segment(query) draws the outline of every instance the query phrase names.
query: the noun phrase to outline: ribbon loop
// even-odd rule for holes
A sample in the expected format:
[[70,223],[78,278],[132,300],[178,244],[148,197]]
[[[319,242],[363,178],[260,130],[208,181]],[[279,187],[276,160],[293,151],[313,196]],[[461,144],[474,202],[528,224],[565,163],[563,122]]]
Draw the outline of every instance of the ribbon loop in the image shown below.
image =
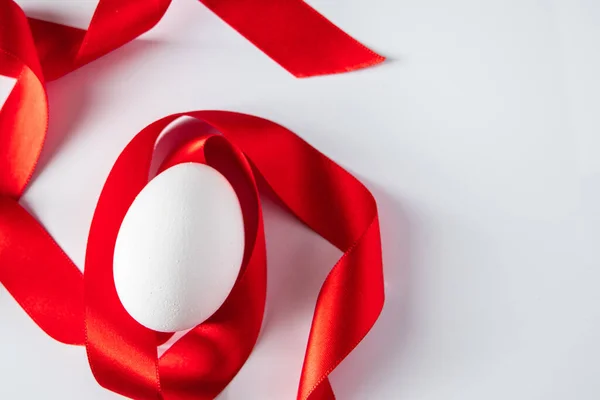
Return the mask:
[[[375,323],[383,304],[383,282],[380,239],[376,204],[368,190],[352,176],[287,129],[264,119],[238,113],[218,111],[197,111],[163,118],[141,131],[124,150],[112,170],[100,197],[90,232],[86,257],[86,321],[89,359],[96,378],[103,386],[129,397],[133,392],[142,399],[160,396],[170,400],[212,399],[221,392],[246,361],[256,341],[262,321],[266,291],[266,263],[262,217],[255,174],[259,175],[295,216],[344,251],[344,255],[329,274],[318,298],[297,399],[331,400],[334,396],[327,378],[330,372],[349,354]],[[181,116],[195,117],[216,129],[224,136],[203,135],[175,149],[165,162],[163,169],[184,162],[203,162],[215,167],[230,181],[238,194],[244,215],[247,243],[242,272],[230,296],[214,316],[185,335],[157,361],[156,354],[156,334],[135,322],[126,312],[118,300],[112,277],[112,255],[119,226],[135,196],[146,184],[156,140],[166,126]]]

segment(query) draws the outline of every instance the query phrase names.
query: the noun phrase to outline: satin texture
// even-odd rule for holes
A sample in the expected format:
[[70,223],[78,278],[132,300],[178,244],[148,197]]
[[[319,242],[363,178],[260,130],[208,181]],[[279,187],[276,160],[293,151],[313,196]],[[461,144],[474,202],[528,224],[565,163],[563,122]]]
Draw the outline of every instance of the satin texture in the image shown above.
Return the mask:
[[[90,366],[98,382],[108,389],[134,399],[158,399],[173,400],[212,399],[223,390],[245,362],[256,341],[262,321],[266,289],[266,263],[264,234],[257,180],[265,183],[275,195],[297,218],[345,253],[326,278],[317,301],[297,396],[301,400],[334,400],[328,374],[349,354],[375,323],[384,301],[380,237],[375,200],[363,185],[332,161],[285,128],[258,117],[222,111],[202,111],[168,116],[144,128],[123,151],[108,177],[97,206],[89,236],[83,275],[44,229],[18,202],[34,171],[47,132],[48,110],[43,81],[61,76],[135,38],[158,22],[168,5],[168,1],[101,1],[87,31],[27,18],[14,1],[0,0],[0,74],[16,78],[16,85],[0,112],[0,281],[42,330],[62,343],[86,346]],[[188,333],[158,359],[156,347],[170,337],[141,327],[125,312],[117,298],[112,277],[112,255],[118,227],[131,202],[147,182],[154,145],[160,132],[171,122],[183,115],[197,118],[221,134],[198,132],[198,137],[175,149],[163,163],[162,170],[181,162],[204,162],[221,171],[234,187],[243,207],[246,236],[245,263],[231,295],[211,318]],[[243,21],[241,10],[254,4],[260,11],[283,15],[285,6],[273,1],[205,1],[209,7],[297,76],[329,72],[303,52],[290,56],[279,40],[266,43],[267,34],[254,35],[251,21]],[[347,54],[329,65],[339,72],[356,68],[355,58]],[[272,27],[256,24],[255,29],[285,29],[275,14]],[[335,44],[337,32],[322,40],[326,46]],[[304,37],[292,34],[297,27],[289,29],[291,43]],[[299,10],[294,12],[321,17],[313,11]]]
[[[380,237],[375,200],[363,185],[340,167],[288,130],[269,121],[248,115],[221,111],[199,111],[170,116],[155,122],[140,132],[125,149],[113,167],[100,197],[90,232],[85,267],[85,294],[88,357],[96,378],[103,386],[130,397],[148,399],[212,399],[225,387],[245,362],[257,338],[264,312],[266,268],[262,217],[256,183],[257,179],[264,182],[293,215],[345,253],[325,281],[318,297],[299,388],[298,399],[333,399],[334,395],[327,377],[367,333],[376,321],[384,301]],[[247,242],[242,272],[229,298],[214,316],[188,333],[160,358],[156,358],[157,334],[137,324],[125,311],[119,302],[112,278],[112,256],[119,226],[133,200],[147,182],[156,139],[168,124],[183,115],[199,119],[223,135],[203,134],[176,149],[167,159],[165,168],[183,162],[200,162],[209,164],[223,173],[236,189],[243,209]]]

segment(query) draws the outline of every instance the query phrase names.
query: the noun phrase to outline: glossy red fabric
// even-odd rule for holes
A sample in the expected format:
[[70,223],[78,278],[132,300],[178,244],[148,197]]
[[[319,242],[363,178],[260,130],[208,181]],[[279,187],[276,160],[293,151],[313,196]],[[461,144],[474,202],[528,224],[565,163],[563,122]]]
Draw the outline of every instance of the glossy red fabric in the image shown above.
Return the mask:
[[[255,176],[259,176],[286,207],[300,220],[343,251],[344,255],[332,270],[322,287],[317,303],[297,399],[334,399],[327,376],[354,348],[376,321],[384,301],[381,251],[376,204],[368,190],[349,174],[287,129],[264,119],[241,114],[219,111],[200,111],[173,115],[158,121],[141,131],[125,149],[113,167],[99,200],[89,237],[85,274],[87,344],[90,363],[97,379],[104,387],[131,397],[149,399],[213,399],[240,370],[256,341],[264,311],[266,267],[262,221]],[[156,358],[157,339],[155,333],[139,325],[127,314],[118,301],[112,277],[112,255],[119,226],[132,201],[147,182],[155,141],[165,127],[181,115],[198,118],[223,135],[202,134],[174,151],[166,163],[166,167],[183,162],[204,162],[221,171],[232,183],[240,199],[244,213],[247,241],[244,266],[238,282],[224,305],[213,317],[190,332],[160,358]]]
[[306,77],[347,72],[381,63],[386,59],[377,54],[352,38],[321,15],[302,0],[199,0],[266,54],[296,77]]
[[[377,209],[372,195],[356,179],[287,129],[264,119],[230,112],[204,111],[184,114],[201,120],[223,135],[200,132],[198,137],[173,150],[162,169],[183,162],[202,162],[216,167],[231,181],[242,203],[247,240],[243,269],[229,298],[212,317],[176,342],[161,358],[157,358],[156,347],[168,337],[140,326],[125,312],[117,298],[112,277],[112,255],[117,232],[127,208],[146,183],[155,141],[165,126],[183,114],[169,116],[148,126],[126,147],[110,173],[98,203],[89,236],[84,276],[42,227],[18,202],[32,174],[44,141],[48,116],[44,77],[55,79],[135,38],[158,22],[167,8],[169,1],[101,0],[87,31],[32,19],[28,19],[13,1],[0,0],[0,74],[17,78],[17,84],[0,112],[0,281],[45,333],[66,344],[85,345],[93,374],[102,386],[134,399],[192,400],[214,398],[232,379],[247,359],[256,341],[262,321],[266,289],[266,260],[262,217],[256,182],[259,177],[295,216],[345,253],[324,282],[316,306],[298,392],[300,400],[330,400],[335,398],[327,376],[348,355],[373,325],[383,305],[383,282]],[[305,5],[272,1],[205,1],[206,5],[293,73],[302,76],[354,69],[364,64],[342,42],[352,40]],[[312,55],[338,44],[344,54],[323,63],[310,63],[310,49],[320,37],[297,32],[303,25],[283,22],[297,14],[299,20],[321,17],[313,26],[326,44]],[[308,53],[289,54],[279,36],[275,41],[258,28],[288,35],[292,44],[307,47]],[[269,28],[258,16],[255,25],[244,19],[242,11],[253,5],[273,24]],[[286,15],[288,5],[296,14]]]
[[[306,77],[347,72],[381,63],[384,58],[361,44],[337,27],[302,0],[198,0],[284,68],[297,77]],[[87,31],[33,18],[29,20],[46,78],[55,79],[125,44],[150,29],[159,22],[169,7],[171,0],[100,0]]]

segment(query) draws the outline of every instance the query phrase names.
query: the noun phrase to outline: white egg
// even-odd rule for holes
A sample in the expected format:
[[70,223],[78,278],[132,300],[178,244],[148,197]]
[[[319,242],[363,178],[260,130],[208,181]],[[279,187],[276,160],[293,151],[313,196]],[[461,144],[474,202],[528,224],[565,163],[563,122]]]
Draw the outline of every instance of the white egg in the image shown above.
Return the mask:
[[131,316],[141,324],[156,331],[173,332],[192,328],[210,317],[221,305],[230,293],[240,271],[244,250],[244,227],[241,207],[235,191],[223,175],[211,167],[195,163],[186,163],[171,167],[151,180],[135,199],[122,222],[116,241],[113,263],[114,280],[117,293],[124,307]]

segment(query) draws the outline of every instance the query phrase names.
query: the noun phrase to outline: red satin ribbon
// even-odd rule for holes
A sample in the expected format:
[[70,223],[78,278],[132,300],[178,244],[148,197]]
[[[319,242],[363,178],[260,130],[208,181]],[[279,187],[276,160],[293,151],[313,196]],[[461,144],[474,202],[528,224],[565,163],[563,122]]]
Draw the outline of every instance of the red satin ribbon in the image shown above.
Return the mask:
[[[183,114],[169,116],[148,126],[131,141],[114,165],[99,200],[89,236],[84,276],[40,224],[17,202],[34,170],[45,136],[48,115],[43,76],[58,77],[123,44],[156,24],[168,6],[168,1],[154,1],[155,9],[140,1],[101,1],[87,32],[27,18],[13,1],[0,0],[0,74],[18,78],[16,85],[0,113],[0,281],[40,328],[59,342],[86,346],[92,370],[100,385],[134,399],[192,400],[214,398],[238,372],[254,346],[261,324],[264,307],[266,268],[261,209],[255,184],[258,176],[294,215],[345,253],[324,282],[317,302],[299,388],[298,400],[328,400],[335,399],[327,375],[348,355],[373,325],[383,305],[383,284],[380,243],[376,204],[368,190],[348,173],[284,127],[249,115],[216,111],[185,114],[202,120],[224,135],[203,134],[173,151],[163,168],[183,162],[204,162],[220,170],[232,183],[243,206],[247,242],[244,266],[232,293],[216,314],[175,343],[159,360],[155,348],[168,337],[137,325],[119,304],[112,279],[112,255],[117,232],[127,208],[145,184],[156,138],[167,124]],[[207,3],[214,11],[296,75],[323,73],[322,64],[310,64],[300,53],[292,57],[264,35],[258,35],[240,11],[254,5],[273,14],[273,29],[284,29],[285,7],[274,1],[225,1]],[[329,66],[356,68],[348,54]],[[301,35],[292,34],[298,27],[293,23],[290,43],[300,43]],[[331,34],[329,44],[336,42],[336,34]],[[302,6],[296,10],[302,20],[303,15]]]
[[[198,0],[276,62],[298,78],[346,72],[374,65],[384,61],[383,57],[364,46],[337,27],[302,0]],[[100,0],[87,31],[33,18],[29,20],[46,79],[55,79],[122,46],[150,29],[159,22],[169,7],[171,0]]]

